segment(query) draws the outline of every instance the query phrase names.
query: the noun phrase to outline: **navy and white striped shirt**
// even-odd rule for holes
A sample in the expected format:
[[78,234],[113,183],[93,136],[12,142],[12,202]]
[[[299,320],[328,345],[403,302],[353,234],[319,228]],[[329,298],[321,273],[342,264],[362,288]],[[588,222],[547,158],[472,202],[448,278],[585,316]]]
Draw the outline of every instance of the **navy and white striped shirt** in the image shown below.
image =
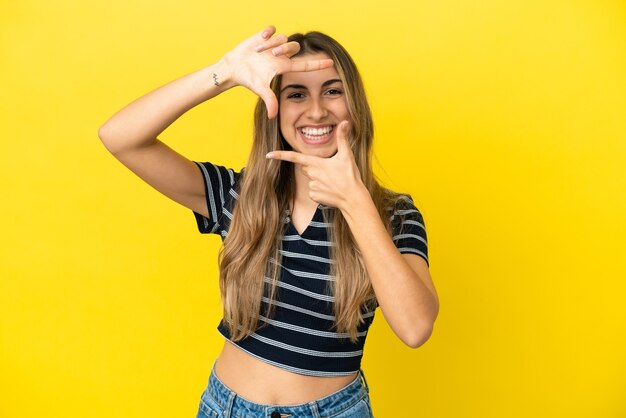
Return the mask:
[[[373,321],[375,312],[363,310],[364,323],[358,327],[358,340],[353,344],[349,339],[349,334],[335,332],[333,308],[334,297],[327,292],[327,282],[334,280],[329,274],[332,261],[329,257],[328,224],[324,222],[323,206],[319,205],[308,227],[300,235],[290,221],[287,225],[280,250],[282,258],[273,318],[267,318],[261,314],[260,321],[266,323],[250,336],[232,344],[265,362],[299,374],[318,376],[332,376],[349,375],[359,370],[365,341],[369,327]],[[200,233],[217,233],[224,239],[227,235],[235,203],[238,199],[238,185],[242,173],[209,163],[196,163],[204,176],[209,219],[194,212]],[[426,234],[423,218],[408,195],[400,199],[396,208],[389,208],[393,232],[393,241],[401,253],[412,253],[423,257],[428,263]],[[230,339],[228,330],[222,319],[217,329],[226,339]],[[263,307],[267,308],[268,301],[266,294],[263,298]]]

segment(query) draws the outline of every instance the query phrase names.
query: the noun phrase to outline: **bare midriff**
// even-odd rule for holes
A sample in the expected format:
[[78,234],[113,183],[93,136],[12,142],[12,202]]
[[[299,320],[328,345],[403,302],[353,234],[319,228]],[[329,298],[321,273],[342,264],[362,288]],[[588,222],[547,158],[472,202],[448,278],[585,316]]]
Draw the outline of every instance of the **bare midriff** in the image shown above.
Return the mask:
[[327,377],[309,376],[293,373],[264,362],[243,351],[229,341],[225,341],[224,346],[215,364],[215,374],[224,385],[244,398],[254,403],[276,405],[294,405],[309,402],[331,394],[346,386],[356,378],[358,372],[345,376],[335,376]]

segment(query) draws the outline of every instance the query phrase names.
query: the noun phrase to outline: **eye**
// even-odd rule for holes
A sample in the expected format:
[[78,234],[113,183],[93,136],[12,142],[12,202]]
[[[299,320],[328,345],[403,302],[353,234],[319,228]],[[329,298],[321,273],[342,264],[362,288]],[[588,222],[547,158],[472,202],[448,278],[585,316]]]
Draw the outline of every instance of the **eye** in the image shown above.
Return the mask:
[[287,99],[300,99],[304,97],[303,93],[299,92],[293,92],[287,95]]
[[332,88],[328,90],[327,89],[326,94],[331,95],[341,95],[343,92],[339,89],[336,88]]

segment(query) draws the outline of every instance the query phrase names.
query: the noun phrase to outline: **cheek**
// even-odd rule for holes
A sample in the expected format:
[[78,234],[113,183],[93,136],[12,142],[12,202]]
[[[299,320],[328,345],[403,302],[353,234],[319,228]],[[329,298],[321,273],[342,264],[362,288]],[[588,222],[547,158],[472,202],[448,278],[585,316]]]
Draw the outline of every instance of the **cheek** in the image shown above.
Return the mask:
[[343,111],[346,118],[347,119],[349,119],[349,116],[350,112],[349,112],[347,100],[344,97],[343,107]]
[[336,100],[332,105],[332,112],[341,119],[348,119],[349,121],[349,112],[347,104],[347,102],[344,97],[344,99],[342,100]]
[[294,114],[288,110],[290,109],[283,109],[279,111],[279,126],[281,130],[284,134],[290,130],[293,126],[295,122]]

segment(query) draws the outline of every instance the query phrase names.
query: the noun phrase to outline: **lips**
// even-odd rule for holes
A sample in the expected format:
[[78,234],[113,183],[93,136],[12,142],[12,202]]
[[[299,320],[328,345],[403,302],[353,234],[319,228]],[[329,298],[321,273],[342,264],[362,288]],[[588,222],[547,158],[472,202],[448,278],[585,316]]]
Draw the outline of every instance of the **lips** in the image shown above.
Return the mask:
[[304,142],[311,144],[323,144],[329,141],[331,138],[335,128],[335,125],[327,125],[323,126],[307,126],[296,128]]

